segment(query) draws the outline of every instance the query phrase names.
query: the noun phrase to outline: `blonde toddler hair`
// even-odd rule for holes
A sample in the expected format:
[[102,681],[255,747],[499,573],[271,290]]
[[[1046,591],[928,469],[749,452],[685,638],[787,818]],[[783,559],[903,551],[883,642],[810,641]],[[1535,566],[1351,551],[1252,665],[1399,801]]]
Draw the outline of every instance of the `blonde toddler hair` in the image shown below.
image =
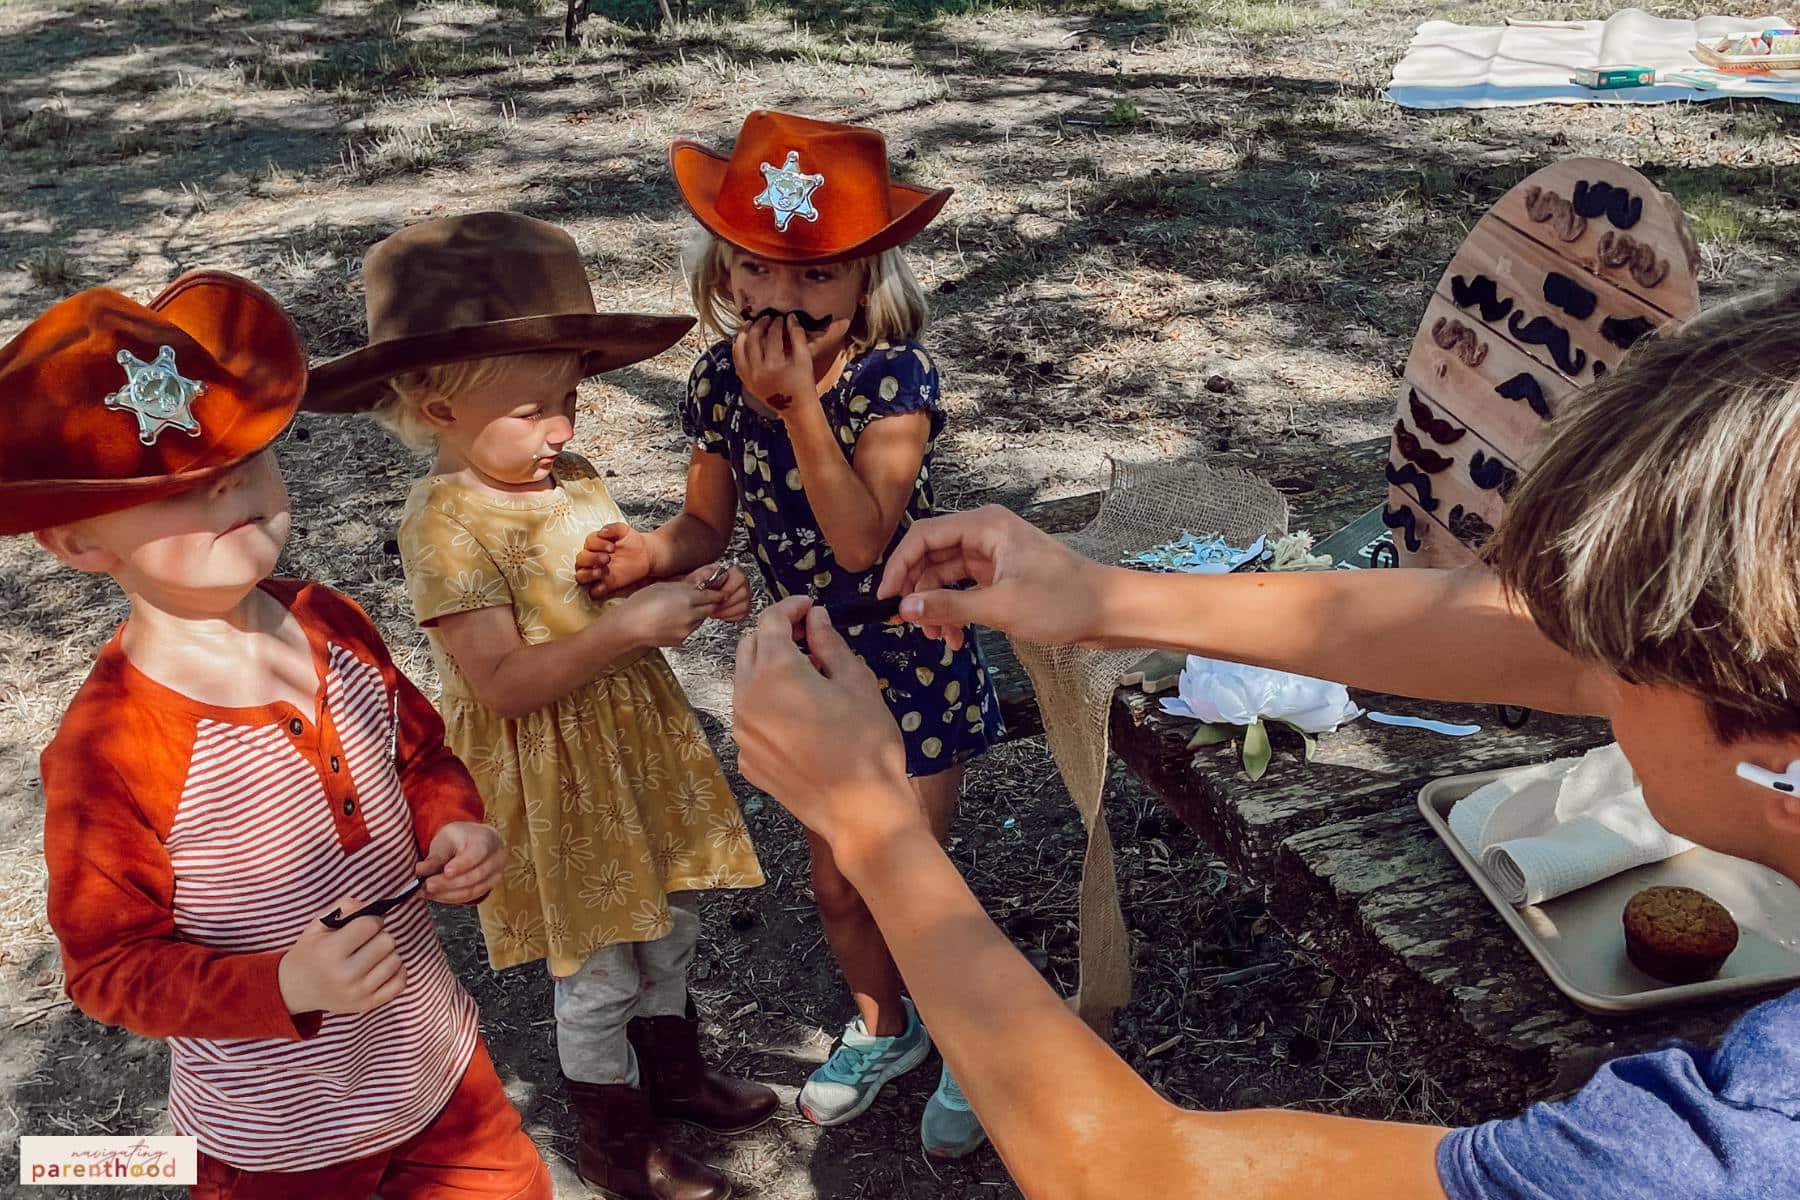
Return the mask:
[[369,414],[411,449],[427,450],[436,446],[436,430],[423,416],[422,409],[432,399],[451,400],[467,391],[493,384],[505,373],[519,368],[519,360],[530,360],[540,379],[549,380],[563,368],[564,357],[572,351],[539,351],[469,360],[432,366],[393,377],[384,398]]
[[1701,698],[1722,740],[1800,733],[1800,284],[1788,284],[1705,313],[1639,343],[1619,367],[1578,394],[1550,426],[1543,451],[1521,483],[1487,552],[1489,561],[1551,640],[1578,657],[1604,666],[1628,682],[1671,686]]
[[[867,299],[852,321],[848,336],[852,354],[860,354],[876,343],[917,339],[928,319],[927,297],[898,248],[892,248],[854,263],[867,271]],[[714,337],[732,337],[742,321],[731,301],[727,286],[730,245],[708,231],[700,228],[684,250],[682,264],[702,333]]]

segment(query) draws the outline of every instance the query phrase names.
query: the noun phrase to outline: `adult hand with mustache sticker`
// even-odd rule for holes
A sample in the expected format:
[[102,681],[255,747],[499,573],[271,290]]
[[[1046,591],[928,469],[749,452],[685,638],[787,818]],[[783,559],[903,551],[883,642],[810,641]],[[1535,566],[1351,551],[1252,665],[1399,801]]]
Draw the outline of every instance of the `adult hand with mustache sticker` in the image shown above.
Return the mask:
[[[816,403],[819,395],[816,367],[805,328],[797,314],[789,312],[778,319],[772,315],[761,316],[740,327],[732,345],[733,363],[747,394],[785,421],[803,404]],[[820,339],[841,343],[849,328],[849,318],[835,318]]]

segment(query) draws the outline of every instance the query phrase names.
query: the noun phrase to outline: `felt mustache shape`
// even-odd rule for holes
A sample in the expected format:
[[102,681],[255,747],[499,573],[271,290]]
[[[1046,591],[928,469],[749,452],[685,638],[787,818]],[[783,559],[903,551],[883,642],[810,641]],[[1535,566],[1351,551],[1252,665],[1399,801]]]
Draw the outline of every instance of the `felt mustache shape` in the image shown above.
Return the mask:
[[1486,456],[1482,451],[1476,450],[1469,461],[1469,473],[1472,481],[1483,490],[1498,490],[1503,498],[1509,496],[1518,480],[1518,473],[1498,458]]
[[1413,433],[1406,428],[1403,421],[1397,420],[1394,428],[1396,444],[1404,458],[1427,473],[1433,474],[1446,470],[1454,460],[1438,454],[1423,445]]
[[1669,268],[1668,260],[1658,255],[1649,245],[1639,242],[1627,234],[1608,231],[1601,236],[1596,248],[1596,254],[1602,264],[1610,267],[1627,269],[1634,281],[1644,288],[1655,288],[1667,276]]
[[1584,320],[1593,315],[1597,302],[1595,293],[1581,286],[1569,277],[1558,272],[1549,272],[1542,287],[1545,300],[1576,319]]
[[1653,331],[1654,327],[1647,318],[1641,316],[1630,318],[1609,317],[1602,323],[1601,333],[1611,343],[1623,349],[1628,349]]
[[1577,212],[1569,200],[1554,192],[1534,186],[1527,189],[1524,196],[1528,216],[1534,222],[1548,224],[1554,234],[1566,242],[1578,241],[1587,231],[1587,219]]
[[1409,462],[1396,469],[1390,462],[1386,466],[1386,478],[1390,485],[1398,488],[1413,487],[1416,491],[1420,505],[1427,512],[1435,512],[1440,502],[1432,496],[1430,478]]
[[[1434,323],[1431,334],[1433,340],[1440,348],[1453,352],[1469,367],[1479,367],[1486,357],[1488,350],[1487,344],[1480,340],[1473,329],[1454,319],[1441,317]],[[1519,314],[1514,313],[1515,321]]]
[[1604,216],[1618,229],[1628,229],[1636,225],[1642,216],[1642,200],[1624,189],[1603,181],[1578,181],[1574,187],[1572,206],[1579,215],[1590,219]]
[[836,318],[829,316],[815,316],[802,310],[793,310],[786,312],[768,306],[753,315],[747,306],[740,310],[740,316],[747,324],[769,317],[778,322],[791,315],[797,319],[803,330],[809,333],[817,333],[826,330]]
[[1447,525],[1454,536],[1470,546],[1477,548],[1493,534],[1493,527],[1477,514],[1464,510],[1459,504],[1452,508]]
[[1586,351],[1578,347],[1571,348],[1568,331],[1546,316],[1539,316],[1522,326],[1520,322],[1521,313],[1515,313],[1507,324],[1513,336],[1523,344],[1545,346],[1551,353],[1558,367],[1566,374],[1573,376],[1585,367],[1588,357]]
[[1383,523],[1388,529],[1402,531],[1406,549],[1410,552],[1417,552],[1422,545],[1416,531],[1415,523],[1416,519],[1411,509],[1402,504],[1397,511],[1384,506],[1382,514]]
[[1466,281],[1459,275],[1451,277],[1453,300],[1459,308],[1479,307],[1483,322],[1496,323],[1506,318],[1513,308],[1513,301],[1509,298],[1502,299],[1498,295],[1496,281],[1484,275],[1477,275],[1472,282]]
[[1539,384],[1533,376],[1526,372],[1521,372],[1495,387],[1495,392],[1505,398],[1516,401],[1525,400],[1533,411],[1544,420],[1549,420],[1552,414]]
[[1441,445],[1450,445],[1461,439],[1467,431],[1438,416],[1417,396],[1416,391],[1409,388],[1409,406],[1414,422],[1434,442]]

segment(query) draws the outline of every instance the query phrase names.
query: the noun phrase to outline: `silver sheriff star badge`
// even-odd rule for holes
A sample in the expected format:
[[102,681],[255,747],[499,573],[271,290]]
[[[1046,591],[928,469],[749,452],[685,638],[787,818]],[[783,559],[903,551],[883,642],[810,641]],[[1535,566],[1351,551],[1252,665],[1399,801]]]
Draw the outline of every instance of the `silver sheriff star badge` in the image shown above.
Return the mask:
[[809,221],[817,221],[818,213],[811,200],[812,194],[826,182],[823,174],[804,174],[798,168],[799,152],[789,150],[780,168],[765,162],[759,165],[767,186],[753,201],[756,206],[773,210],[777,231],[785,232],[791,219],[797,216]]
[[177,370],[173,347],[161,346],[154,362],[143,362],[128,350],[120,350],[116,357],[125,370],[127,382],[125,387],[103,398],[108,409],[132,411],[138,419],[140,442],[152,446],[165,429],[173,427],[197,437],[202,430],[191,410],[192,403],[204,389],[203,383],[183,377]]

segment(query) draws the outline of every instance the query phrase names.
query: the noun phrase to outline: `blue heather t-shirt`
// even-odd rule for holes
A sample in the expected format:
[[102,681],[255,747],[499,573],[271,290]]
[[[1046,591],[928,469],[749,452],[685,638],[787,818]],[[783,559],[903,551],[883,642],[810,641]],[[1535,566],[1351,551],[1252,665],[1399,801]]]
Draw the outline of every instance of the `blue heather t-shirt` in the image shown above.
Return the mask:
[[1439,1177],[1450,1200],[1790,1200],[1800,1196],[1800,989],[1747,1011],[1711,1051],[1679,1045],[1606,1063],[1579,1093],[1564,1101],[1534,1105],[1518,1117],[1455,1131],[1442,1140],[1438,1154]]

